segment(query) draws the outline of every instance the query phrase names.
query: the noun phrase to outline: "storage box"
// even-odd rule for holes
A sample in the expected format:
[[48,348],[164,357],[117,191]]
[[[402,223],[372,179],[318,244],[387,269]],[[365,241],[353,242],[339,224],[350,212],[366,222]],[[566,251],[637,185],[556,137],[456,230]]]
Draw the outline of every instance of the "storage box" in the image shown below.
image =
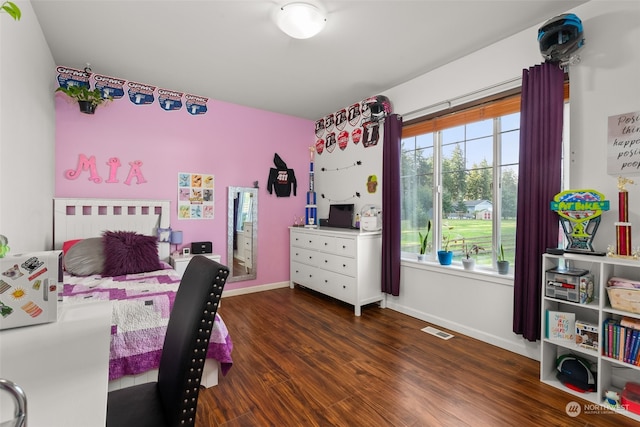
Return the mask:
[[584,304],[592,302],[594,297],[594,289],[593,276],[588,270],[578,269],[561,269],[555,268],[546,271],[546,275],[545,296],[554,298]]
[[640,414],[640,384],[635,383],[631,382],[627,382],[622,392],[621,397],[621,403],[625,409],[636,414]]
[[607,291],[612,308],[633,313],[640,314],[640,289],[634,288],[610,287],[606,287]]
[[576,345],[581,347],[586,348],[597,351],[599,344],[599,329],[598,325],[580,320],[576,320],[575,324],[576,332]]

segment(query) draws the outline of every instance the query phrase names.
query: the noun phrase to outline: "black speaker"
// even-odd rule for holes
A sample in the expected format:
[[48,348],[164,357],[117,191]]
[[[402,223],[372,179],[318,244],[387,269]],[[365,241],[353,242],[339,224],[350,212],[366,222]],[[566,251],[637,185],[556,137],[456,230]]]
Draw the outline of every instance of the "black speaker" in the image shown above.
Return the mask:
[[192,242],[191,245],[191,254],[207,254],[212,253],[212,242]]

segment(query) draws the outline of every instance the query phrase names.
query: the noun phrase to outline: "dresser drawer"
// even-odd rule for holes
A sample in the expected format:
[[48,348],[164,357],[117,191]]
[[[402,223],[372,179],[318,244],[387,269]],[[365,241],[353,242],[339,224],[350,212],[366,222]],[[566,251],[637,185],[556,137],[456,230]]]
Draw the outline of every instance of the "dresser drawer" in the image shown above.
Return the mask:
[[339,255],[350,257],[356,257],[356,239],[339,238],[335,238],[335,247],[333,252]]
[[322,265],[322,259],[318,251],[297,247],[292,247],[290,255],[291,261],[294,261],[302,263],[311,265],[318,266]]
[[356,282],[355,278],[324,270],[320,270],[318,273],[318,288],[313,288],[321,293],[354,305],[356,292]]
[[317,288],[319,283],[321,283],[319,274],[320,270],[315,267],[308,265],[296,262],[290,262],[290,273],[291,281],[295,283],[315,289]]
[[330,270],[337,273],[355,277],[357,271],[355,258],[351,258],[343,256],[330,254],[320,254],[321,262],[318,266],[321,268]]

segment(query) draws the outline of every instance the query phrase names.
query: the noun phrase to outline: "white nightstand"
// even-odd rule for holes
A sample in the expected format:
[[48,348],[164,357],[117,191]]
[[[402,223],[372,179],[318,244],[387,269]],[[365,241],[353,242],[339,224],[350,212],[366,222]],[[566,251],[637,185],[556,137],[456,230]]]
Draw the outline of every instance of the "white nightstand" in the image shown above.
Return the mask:
[[[170,258],[170,263],[172,267],[176,270],[181,278],[184,273],[191,258],[199,255],[172,255]],[[221,257],[217,254],[200,254],[200,255],[220,263]]]

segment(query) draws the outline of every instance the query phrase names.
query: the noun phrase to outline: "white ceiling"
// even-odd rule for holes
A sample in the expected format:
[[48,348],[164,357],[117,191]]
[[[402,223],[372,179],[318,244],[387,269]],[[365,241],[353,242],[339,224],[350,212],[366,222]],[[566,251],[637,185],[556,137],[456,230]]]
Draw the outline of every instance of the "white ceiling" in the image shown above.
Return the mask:
[[272,0],[201,0],[195,1],[137,0],[31,0],[56,64],[81,69],[89,63],[93,72],[219,100],[314,120],[345,106],[395,86],[562,13],[587,0],[458,0],[366,1],[306,0],[327,10],[327,24],[322,33],[312,39],[300,40],[289,38],[275,26],[273,16],[279,6],[294,1]]

